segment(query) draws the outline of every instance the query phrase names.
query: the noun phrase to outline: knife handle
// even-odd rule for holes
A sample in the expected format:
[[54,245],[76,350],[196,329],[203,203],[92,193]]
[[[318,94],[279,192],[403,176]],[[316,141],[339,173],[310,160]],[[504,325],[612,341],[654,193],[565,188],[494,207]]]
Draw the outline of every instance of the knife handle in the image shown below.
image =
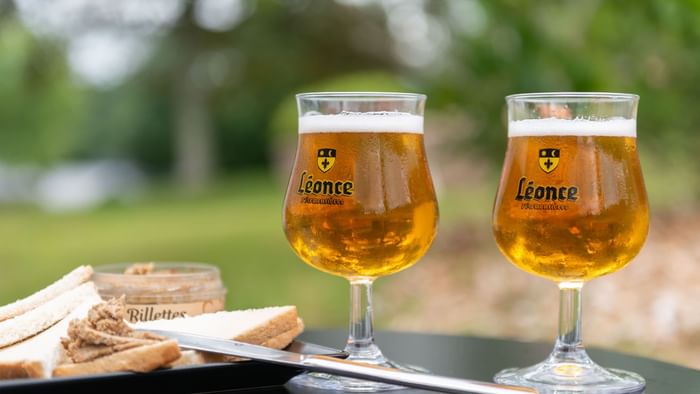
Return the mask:
[[452,393],[507,394],[522,394],[526,393],[537,394],[537,390],[532,388],[509,386],[492,383],[419,373],[406,372],[396,369],[350,361],[324,356],[312,355],[304,358],[302,364],[310,370],[357,378],[394,384],[402,386]]

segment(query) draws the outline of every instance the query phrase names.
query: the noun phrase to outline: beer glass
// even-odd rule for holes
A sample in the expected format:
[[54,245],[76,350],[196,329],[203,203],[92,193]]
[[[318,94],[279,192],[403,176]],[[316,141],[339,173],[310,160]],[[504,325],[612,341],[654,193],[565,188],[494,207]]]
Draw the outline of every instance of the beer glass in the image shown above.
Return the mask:
[[495,377],[496,382],[537,388],[542,393],[564,392],[587,393],[626,393],[643,391],[645,380],[635,373],[600,367],[589,358],[584,349],[581,338],[581,289],[586,281],[621,269],[640,251],[648,231],[648,205],[636,147],[636,118],[638,95],[599,93],[534,93],[508,96],[508,144],[493,213],[493,231],[500,250],[518,268],[556,282],[560,289],[559,332],[553,352],[544,362],[527,368],[502,370]]
[[[423,112],[426,96],[418,94],[386,93],[309,93],[297,95],[299,115],[299,132],[296,156],[284,203],[284,230],[291,247],[303,261],[317,269],[349,280],[351,297],[349,337],[345,348],[350,360],[385,366],[397,366],[385,358],[373,341],[372,304],[372,283],[378,277],[392,274],[409,267],[425,254],[434,239],[438,218],[438,209],[423,142]],[[320,374],[307,374],[296,378],[292,383],[319,388],[352,391],[377,391],[398,388],[390,385]]]

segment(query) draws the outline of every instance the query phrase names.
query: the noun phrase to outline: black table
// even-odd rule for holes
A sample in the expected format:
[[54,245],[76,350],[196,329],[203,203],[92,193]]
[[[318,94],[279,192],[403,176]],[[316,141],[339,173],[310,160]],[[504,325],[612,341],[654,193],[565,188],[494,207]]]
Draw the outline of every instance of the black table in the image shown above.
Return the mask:
[[[527,366],[543,360],[551,352],[552,344],[518,342],[514,341],[473,337],[453,336],[407,333],[378,333],[376,337],[377,343],[382,349],[387,357],[398,362],[423,366],[435,374],[490,381],[495,373],[503,368],[517,366]],[[588,352],[594,360],[603,366],[624,369],[640,373],[647,381],[647,394],[700,394],[700,371],[641,357],[631,356],[615,352],[591,348]],[[346,333],[341,331],[328,331],[310,330],[301,335],[301,340],[341,349],[346,339]],[[265,391],[267,392],[286,393],[292,392],[285,387]],[[423,391],[417,390],[405,390],[398,393],[418,393]],[[293,393],[300,393],[296,388]]]
[[[0,394],[30,394],[47,392],[73,394],[116,393],[184,393],[208,391],[257,394],[329,394],[325,391],[285,387],[279,385],[298,371],[287,368],[252,362],[224,363],[191,366],[180,369],[165,369],[145,374],[138,374],[125,372],[53,379],[6,380],[0,382]],[[551,348],[551,344],[518,342],[505,340],[471,337],[402,333],[377,333],[377,341],[388,357],[398,362],[422,366],[436,374],[487,381],[498,371],[505,367],[530,365],[545,359]],[[677,394],[700,394],[700,371],[657,361],[603,350],[591,349],[590,354],[600,365],[630,370],[641,374],[647,379],[648,387],[646,393]],[[339,330],[328,331],[310,330],[299,338],[304,341],[341,349],[347,334]],[[408,389],[390,392],[401,394],[426,394],[426,391]],[[324,353],[329,350],[316,348],[318,352]],[[315,352],[307,346],[306,351]]]

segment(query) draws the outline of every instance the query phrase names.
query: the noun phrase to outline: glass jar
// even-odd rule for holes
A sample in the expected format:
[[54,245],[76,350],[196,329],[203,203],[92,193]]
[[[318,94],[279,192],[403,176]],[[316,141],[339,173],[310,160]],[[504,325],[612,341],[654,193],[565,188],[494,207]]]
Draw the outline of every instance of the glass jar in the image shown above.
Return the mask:
[[131,322],[146,321],[196,315],[224,310],[226,290],[220,278],[220,271],[216,266],[198,263],[156,262],[152,263],[123,263],[97,266],[92,278],[102,299],[125,296],[126,312],[127,320]]

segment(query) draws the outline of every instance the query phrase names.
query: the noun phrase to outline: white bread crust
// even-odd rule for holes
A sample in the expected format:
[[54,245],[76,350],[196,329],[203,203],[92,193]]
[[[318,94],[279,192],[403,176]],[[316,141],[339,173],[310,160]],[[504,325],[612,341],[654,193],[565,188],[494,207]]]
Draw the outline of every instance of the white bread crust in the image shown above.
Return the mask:
[[51,372],[60,359],[63,353],[63,349],[59,339],[66,335],[70,320],[84,318],[92,306],[102,301],[91,281],[85,284],[88,290],[85,295],[81,295],[81,303],[59,322],[41,333],[16,344],[0,350],[0,379],[29,378],[47,378],[51,376]]
[[89,282],[83,284],[56,297],[23,314],[7,320],[0,322],[0,349],[9,346],[31,337],[47,329],[65,317],[79,305],[88,297],[96,291],[93,283]]
[[20,315],[58,296],[63,293],[72,289],[89,280],[93,272],[92,266],[80,266],[45,288],[26,297],[9,304],[0,307],[0,322]]

